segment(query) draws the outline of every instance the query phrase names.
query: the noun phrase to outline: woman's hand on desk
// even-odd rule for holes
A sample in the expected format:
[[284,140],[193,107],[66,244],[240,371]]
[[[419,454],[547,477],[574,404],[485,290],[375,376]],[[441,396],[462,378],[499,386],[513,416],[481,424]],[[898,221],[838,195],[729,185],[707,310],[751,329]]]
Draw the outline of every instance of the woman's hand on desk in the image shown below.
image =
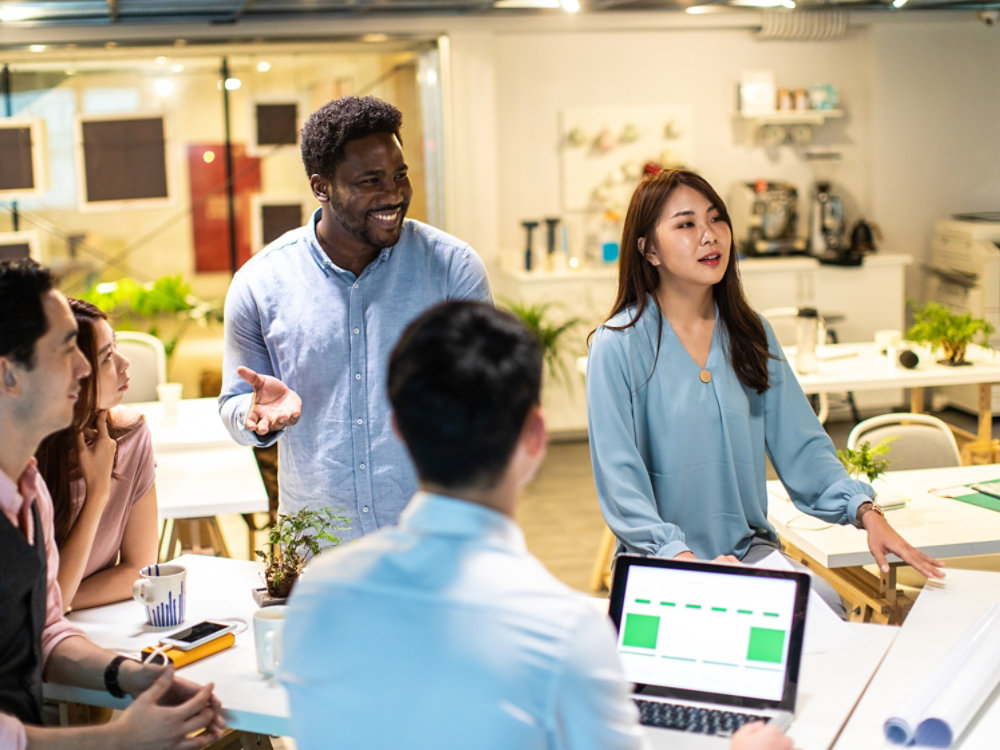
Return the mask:
[[263,435],[280,430],[297,422],[301,414],[302,403],[300,396],[279,379],[272,376],[262,375],[246,367],[239,366],[237,372],[253,389],[253,401],[245,421],[246,428],[258,434]]
[[792,739],[783,734],[783,732],[774,725],[760,721],[756,721],[745,725],[733,734],[730,745],[731,750],[792,750],[793,746]]
[[887,553],[892,552],[927,578],[944,578],[944,573],[939,569],[945,566],[942,562],[928,556],[911,545],[894,530],[880,513],[868,512],[863,515],[861,523],[868,533],[868,546],[881,572],[889,572],[889,564],[886,558]]
[[[732,555],[720,555],[708,562],[723,564],[742,564],[739,559]],[[678,554],[673,559],[683,560],[701,561],[690,551],[685,551]]]

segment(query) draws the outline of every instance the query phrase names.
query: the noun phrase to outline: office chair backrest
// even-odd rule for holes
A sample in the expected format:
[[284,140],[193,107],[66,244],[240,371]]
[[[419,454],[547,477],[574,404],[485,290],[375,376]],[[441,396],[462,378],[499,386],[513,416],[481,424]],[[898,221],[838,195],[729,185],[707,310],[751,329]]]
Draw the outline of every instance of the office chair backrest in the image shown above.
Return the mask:
[[157,401],[158,397],[156,386],[166,381],[166,357],[162,342],[157,338],[145,333],[130,331],[116,331],[117,348],[130,362],[129,372],[130,386],[122,400],[127,403],[132,402]]
[[853,428],[848,437],[847,448],[854,449],[862,442],[866,441],[873,447],[886,438],[897,438],[890,443],[885,457],[889,460],[889,470],[897,470],[955,466],[961,465],[961,456],[954,436],[948,425],[938,418],[931,415],[912,413],[892,413],[874,417],[861,421]]

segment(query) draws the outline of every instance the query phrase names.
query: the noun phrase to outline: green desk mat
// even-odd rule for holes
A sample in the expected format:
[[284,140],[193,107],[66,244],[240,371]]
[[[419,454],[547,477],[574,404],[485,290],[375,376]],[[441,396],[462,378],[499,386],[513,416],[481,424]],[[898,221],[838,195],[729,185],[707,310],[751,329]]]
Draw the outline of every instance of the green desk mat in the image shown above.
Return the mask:
[[971,494],[953,497],[952,499],[957,500],[995,511],[1000,511],[1000,498],[977,492]]

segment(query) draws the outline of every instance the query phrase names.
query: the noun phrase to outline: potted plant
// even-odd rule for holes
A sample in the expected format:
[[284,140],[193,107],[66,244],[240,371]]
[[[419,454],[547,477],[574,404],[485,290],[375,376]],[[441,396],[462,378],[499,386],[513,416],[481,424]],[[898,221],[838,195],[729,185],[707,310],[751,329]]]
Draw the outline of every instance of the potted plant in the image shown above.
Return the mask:
[[544,362],[549,375],[556,381],[567,385],[570,381],[570,371],[562,357],[566,341],[566,335],[578,326],[581,321],[576,317],[566,318],[560,321],[552,320],[550,312],[553,302],[533,304],[514,302],[505,302],[504,306],[511,313],[520,319],[536,336],[541,344]]
[[113,282],[103,282],[92,285],[81,297],[114,318],[114,327],[123,330],[136,330],[146,332],[162,340],[168,363],[181,337],[192,322],[204,326],[213,322],[222,322],[222,308],[219,303],[203,301],[194,295],[189,283],[185,282],[180,274],[164,276],[149,283],[141,284],[134,279],[126,277]]
[[959,314],[936,302],[929,302],[920,309],[911,302],[915,321],[905,334],[908,340],[929,345],[932,350],[941,350],[945,358],[941,363],[953,366],[967,364],[965,357],[966,348],[978,335],[980,345],[989,347],[988,338],[995,330],[992,324],[969,313]]
[[327,548],[339,545],[342,539],[333,532],[350,529],[349,518],[336,514],[333,508],[325,507],[317,510],[306,508],[287,514],[279,514],[275,523],[268,531],[268,551],[256,550],[255,555],[265,563],[264,576],[267,596],[274,600],[282,600],[287,598],[307,562],[323,548],[322,542],[328,543]]
[[888,469],[889,461],[885,456],[892,441],[897,439],[893,437],[885,439],[873,447],[868,441],[863,441],[854,449],[846,448],[837,450],[838,457],[850,475],[857,478],[865,476],[871,484]]

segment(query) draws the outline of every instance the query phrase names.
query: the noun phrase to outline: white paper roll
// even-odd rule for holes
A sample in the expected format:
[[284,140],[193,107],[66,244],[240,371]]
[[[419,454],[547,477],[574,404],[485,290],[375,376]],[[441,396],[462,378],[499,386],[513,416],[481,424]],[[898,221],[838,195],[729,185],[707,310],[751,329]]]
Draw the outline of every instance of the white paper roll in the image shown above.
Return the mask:
[[922,745],[934,747],[949,747],[962,732],[1000,680],[1000,603],[990,608],[973,627],[966,631],[948,653],[940,660],[931,673],[884,724],[885,736],[891,743],[905,745],[915,741]]

